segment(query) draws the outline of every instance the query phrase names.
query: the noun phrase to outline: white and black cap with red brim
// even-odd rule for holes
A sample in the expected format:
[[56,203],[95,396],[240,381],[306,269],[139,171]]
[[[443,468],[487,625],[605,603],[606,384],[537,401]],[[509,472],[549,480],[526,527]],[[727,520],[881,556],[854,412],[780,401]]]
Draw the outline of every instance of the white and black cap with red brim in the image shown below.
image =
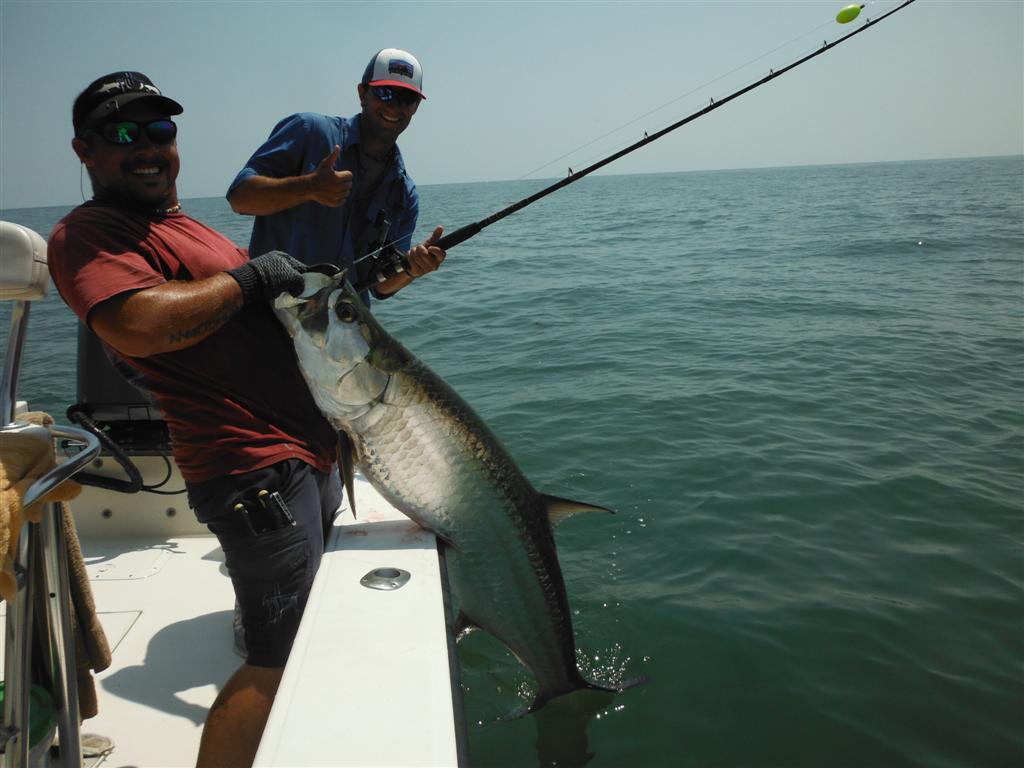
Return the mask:
[[398,87],[410,90],[418,94],[423,99],[427,98],[422,91],[422,68],[417,58],[407,51],[394,48],[387,48],[380,51],[371,59],[364,72],[361,83],[368,86],[389,86]]

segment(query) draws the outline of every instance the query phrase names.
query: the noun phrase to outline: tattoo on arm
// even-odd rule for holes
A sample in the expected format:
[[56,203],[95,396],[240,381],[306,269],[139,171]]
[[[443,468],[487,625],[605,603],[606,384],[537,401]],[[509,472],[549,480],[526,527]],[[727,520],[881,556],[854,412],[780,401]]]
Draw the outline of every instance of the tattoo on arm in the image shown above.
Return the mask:
[[231,306],[214,316],[190,328],[172,331],[169,338],[170,343],[175,344],[185,341],[194,340],[200,340],[227,323],[239,309],[241,305]]

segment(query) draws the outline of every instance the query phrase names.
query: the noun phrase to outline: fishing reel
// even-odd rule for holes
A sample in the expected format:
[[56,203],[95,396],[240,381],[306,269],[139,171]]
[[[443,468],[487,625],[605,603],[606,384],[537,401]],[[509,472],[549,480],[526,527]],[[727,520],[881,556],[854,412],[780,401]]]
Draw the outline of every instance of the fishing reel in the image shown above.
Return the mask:
[[365,277],[359,280],[358,284],[354,286],[357,292],[362,292],[398,274],[409,271],[410,267],[406,254],[392,244],[386,244],[366,256]]
[[366,255],[355,261],[360,268],[358,273],[363,275],[353,287],[360,293],[402,272],[408,272],[410,266],[405,253],[401,252],[389,238],[392,223],[386,217],[385,212],[380,210],[370,231],[374,234]]

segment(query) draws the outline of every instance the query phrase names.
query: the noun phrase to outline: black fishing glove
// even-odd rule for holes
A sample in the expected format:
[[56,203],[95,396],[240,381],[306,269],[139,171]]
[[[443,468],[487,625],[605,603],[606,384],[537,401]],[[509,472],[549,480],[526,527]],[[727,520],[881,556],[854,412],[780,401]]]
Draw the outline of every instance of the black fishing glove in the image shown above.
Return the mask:
[[300,294],[304,287],[303,273],[307,271],[307,266],[284,252],[278,251],[271,251],[252,259],[243,265],[227,271],[241,286],[244,305],[256,301],[271,301],[286,292],[296,296]]

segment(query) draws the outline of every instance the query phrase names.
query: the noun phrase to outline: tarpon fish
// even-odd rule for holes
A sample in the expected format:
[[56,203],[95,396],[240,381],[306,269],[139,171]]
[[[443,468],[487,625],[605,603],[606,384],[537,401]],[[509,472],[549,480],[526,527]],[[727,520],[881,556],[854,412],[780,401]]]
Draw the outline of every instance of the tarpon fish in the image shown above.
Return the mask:
[[341,273],[333,276],[312,272],[306,274],[306,288],[300,298],[282,297],[275,302],[275,312],[293,339],[299,365],[319,408],[352,449],[352,463],[394,507],[437,536],[444,546],[450,588],[460,608],[457,628],[481,628],[499,639],[532,672],[539,690],[530,710],[535,710],[551,699],[583,688],[618,692],[586,681],[578,670],[570,610],[552,530],[554,524],[577,512],[610,510],[538,493],[483,421],[448,384],[394,339],[377,322]]

